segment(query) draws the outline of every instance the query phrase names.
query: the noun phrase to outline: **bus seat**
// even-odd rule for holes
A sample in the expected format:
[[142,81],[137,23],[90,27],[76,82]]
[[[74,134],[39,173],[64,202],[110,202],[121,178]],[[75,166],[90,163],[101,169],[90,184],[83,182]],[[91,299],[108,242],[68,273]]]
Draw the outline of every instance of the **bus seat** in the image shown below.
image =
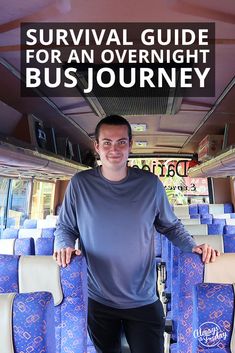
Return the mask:
[[35,247],[33,238],[25,238],[21,239],[16,239],[15,242],[15,247],[14,254],[17,255],[34,255],[35,253]]
[[223,229],[223,234],[235,234],[235,226],[231,225],[225,225]]
[[197,245],[203,244],[204,243],[208,244],[215,249],[219,251],[221,252],[219,253],[224,253],[224,246],[223,235],[219,234],[217,235],[194,235],[193,237]]
[[224,254],[217,258],[216,262],[203,265],[200,255],[188,253],[181,253],[179,260],[179,294],[180,292],[178,307],[178,316],[177,345],[178,353],[192,352],[192,345],[193,339],[192,334],[193,307],[193,303],[192,299],[193,295],[193,286],[200,283],[235,283],[235,277],[234,267],[235,263],[235,254],[228,253]]
[[213,218],[212,223],[213,224],[221,224],[223,226],[226,224],[226,220],[221,218]]
[[200,214],[199,213],[197,214],[190,214],[190,219],[200,219]]
[[2,235],[2,239],[14,239],[12,238],[16,239],[18,236],[19,229],[13,228],[7,228],[3,230]]
[[184,225],[190,225],[201,224],[200,219],[198,218],[193,218],[195,219],[189,218],[191,219],[181,219],[181,223]]
[[235,253],[235,234],[225,234],[223,235],[224,249],[227,254],[228,253]]
[[34,242],[32,238],[25,238],[23,239],[0,239],[0,254],[11,255],[35,255]]
[[201,224],[212,224],[212,218],[213,220],[212,215],[209,215],[205,214],[207,215],[202,215],[202,216],[200,220]]
[[226,225],[231,225],[235,226],[235,219],[226,219]]
[[196,204],[190,204],[189,207],[189,213],[190,215],[194,215],[199,213],[198,210],[198,205]]
[[219,224],[209,224],[207,225],[208,229],[208,235],[216,235],[221,234],[222,236],[223,232],[223,225]]
[[208,233],[208,229],[207,224],[202,224],[196,225],[192,224],[194,225],[185,225],[185,229],[189,232],[190,235],[198,235],[196,234],[203,235],[207,235]]
[[209,204],[198,204],[198,212],[200,215],[205,214],[209,214]]
[[155,256],[157,257],[161,257],[162,253],[162,247],[161,234],[157,232],[155,232],[154,238],[155,252]]
[[234,208],[232,203],[225,203],[224,206],[224,213],[233,213],[234,212]]
[[19,240],[21,238],[28,238],[30,237],[34,239],[35,241],[38,238],[40,238],[42,234],[42,230],[40,229],[27,229],[21,228],[23,229],[19,229],[18,236]]
[[69,265],[65,268],[60,268],[56,263],[51,256],[28,256],[0,255],[0,292],[4,293],[15,292],[23,292],[46,291],[52,292],[55,304],[55,321],[56,353],[68,353],[68,348],[77,353],[84,353],[86,350],[87,334],[86,330],[87,304],[87,286],[86,277],[87,273],[86,268],[85,258],[81,256],[74,257]]
[[178,218],[190,218],[189,209],[189,205],[174,205],[173,210],[173,211]]
[[37,220],[35,219],[25,219],[23,223],[23,228],[28,229],[32,229],[37,228]]
[[53,255],[54,249],[54,238],[37,238],[35,242],[35,255]]
[[231,218],[230,213],[223,213],[221,214],[215,214],[213,215],[212,213],[212,217],[218,219],[230,219]]
[[57,228],[52,227],[50,228],[42,228],[41,233],[42,238],[54,238],[54,233],[56,229]]
[[55,353],[55,333],[54,310],[53,299],[51,293],[45,292],[37,292],[35,293],[20,294],[16,293],[0,294],[0,336],[1,348],[4,349],[4,353],[38,352]]
[[224,212],[224,204],[209,204],[209,212],[207,212],[214,215],[219,214],[223,214]]
[[193,348],[192,352],[195,353],[201,351],[211,353],[219,351],[229,353],[234,351],[230,350],[232,338],[235,339],[235,330],[233,330],[234,324],[234,289],[232,284],[220,284],[209,283],[205,284],[199,284],[194,287],[193,292]]

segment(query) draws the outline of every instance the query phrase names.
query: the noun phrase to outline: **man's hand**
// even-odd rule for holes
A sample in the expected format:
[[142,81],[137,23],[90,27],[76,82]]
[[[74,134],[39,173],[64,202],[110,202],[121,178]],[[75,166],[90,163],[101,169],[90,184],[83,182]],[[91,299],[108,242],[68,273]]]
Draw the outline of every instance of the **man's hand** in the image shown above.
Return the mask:
[[59,266],[65,267],[70,263],[71,259],[72,256],[74,255],[78,256],[81,255],[81,251],[70,247],[66,247],[68,248],[63,248],[59,250],[54,252],[53,257],[54,261],[55,259],[57,263]]
[[201,255],[202,255],[202,261],[205,263],[213,262],[215,261],[217,256],[220,256],[220,252],[219,251],[214,249],[209,246],[211,245],[205,244],[200,244],[202,245],[195,246],[192,250],[193,253],[197,253]]

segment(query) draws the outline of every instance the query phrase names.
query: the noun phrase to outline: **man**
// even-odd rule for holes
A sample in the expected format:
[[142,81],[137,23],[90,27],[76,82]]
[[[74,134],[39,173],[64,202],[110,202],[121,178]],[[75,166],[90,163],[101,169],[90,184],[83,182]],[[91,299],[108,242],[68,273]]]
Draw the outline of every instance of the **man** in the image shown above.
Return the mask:
[[[76,174],[70,182],[60,214],[56,237],[54,257],[60,266],[66,266],[70,261],[72,255],[80,255],[82,251],[86,258],[88,269],[88,329],[93,342],[98,353],[120,353],[120,336],[123,327],[129,344],[133,353],[164,353],[163,335],[164,329],[164,315],[161,302],[157,299],[155,284],[154,233],[156,229],[184,251],[191,251],[201,254],[204,262],[214,261],[219,253],[205,244],[197,246],[173,213],[162,184],[154,174],[139,169],[127,167],[127,161],[132,144],[131,127],[125,119],[119,116],[110,116],[101,120],[96,127],[95,151],[99,154],[102,165],[97,168]],[[79,238],[81,250],[74,250],[74,243]]]

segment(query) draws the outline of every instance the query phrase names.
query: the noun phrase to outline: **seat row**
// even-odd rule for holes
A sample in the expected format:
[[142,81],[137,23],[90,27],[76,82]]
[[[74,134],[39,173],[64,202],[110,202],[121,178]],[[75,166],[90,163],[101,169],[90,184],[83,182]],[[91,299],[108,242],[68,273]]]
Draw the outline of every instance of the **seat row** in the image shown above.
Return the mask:
[[[233,321],[230,314],[230,321],[226,322],[229,325],[226,336],[223,325],[218,328],[218,320],[212,321],[213,316],[224,313],[226,321],[227,312],[224,308],[216,312],[216,308],[212,311],[213,306],[210,304],[210,309],[204,316],[204,310],[209,308],[209,306],[202,306],[202,303],[207,303],[214,295],[216,304],[213,305],[220,308],[223,307],[223,298],[224,292],[228,291],[231,298],[232,307],[229,314],[234,313],[234,303],[232,300],[234,296],[232,289],[232,284],[228,285],[225,289],[223,285],[212,284],[203,285],[203,276],[205,268],[201,261],[200,256],[193,254],[187,254],[181,253],[179,249],[169,242],[166,237],[157,235],[156,240],[156,245],[157,255],[161,257],[162,261],[166,263],[165,278],[165,292],[163,298],[168,300],[167,306],[167,318],[171,325],[171,340],[176,343],[171,345],[171,352],[181,353],[186,352],[194,353],[199,352],[234,352],[229,349],[229,345],[232,339],[232,333]],[[211,235],[194,235],[196,243],[208,243],[222,252],[226,252],[221,257],[227,257],[227,264],[221,263],[219,268],[222,272],[222,280],[227,267],[234,266],[231,257],[235,260],[235,233],[229,234],[219,235],[215,234]],[[201,279],[192,284],[191,286],[192,278],[195,271]],[[209,349],[217,347],[223,347],[222,351]],[[215,279],[218,272],[218,268],[215,269]],[[159,246],[159,239],[161,239],[162,247]],[[235,274],[232,282],[225,282],[230,283],[235,282]],[[226,339],[218,339],[224,335]],[[212,347],[213,339],[216,345]],[[205,297],[209,293],[211,297]],[[199,286],[195,287],[196,283]],[[208,334],[213,331],[213,334]]]
[[37,238],[36,240],[32,238],[19,238],[17,239],[0,239],[0,254],[17,255],[51,255],[53,254],[54,246],[54,238]]
[[200,204],[180,205],[174,205],[173,208],[174,212],[178,218],[194,218],[193,216],[199,216],[207,214],[211,214],[213,215],[233,213],[234,211],[233,204],[231,203],[219,204],[210,204],[202,203],[204,204]]

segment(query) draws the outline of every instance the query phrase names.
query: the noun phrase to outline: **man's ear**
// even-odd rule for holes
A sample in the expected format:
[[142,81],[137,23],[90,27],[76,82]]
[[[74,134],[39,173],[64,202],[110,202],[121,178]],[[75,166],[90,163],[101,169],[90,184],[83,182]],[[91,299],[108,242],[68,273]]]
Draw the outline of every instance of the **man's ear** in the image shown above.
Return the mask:
[[94,146],[96,153],[100,154],[99,153],[99,145],[96,139],[94,142]]

